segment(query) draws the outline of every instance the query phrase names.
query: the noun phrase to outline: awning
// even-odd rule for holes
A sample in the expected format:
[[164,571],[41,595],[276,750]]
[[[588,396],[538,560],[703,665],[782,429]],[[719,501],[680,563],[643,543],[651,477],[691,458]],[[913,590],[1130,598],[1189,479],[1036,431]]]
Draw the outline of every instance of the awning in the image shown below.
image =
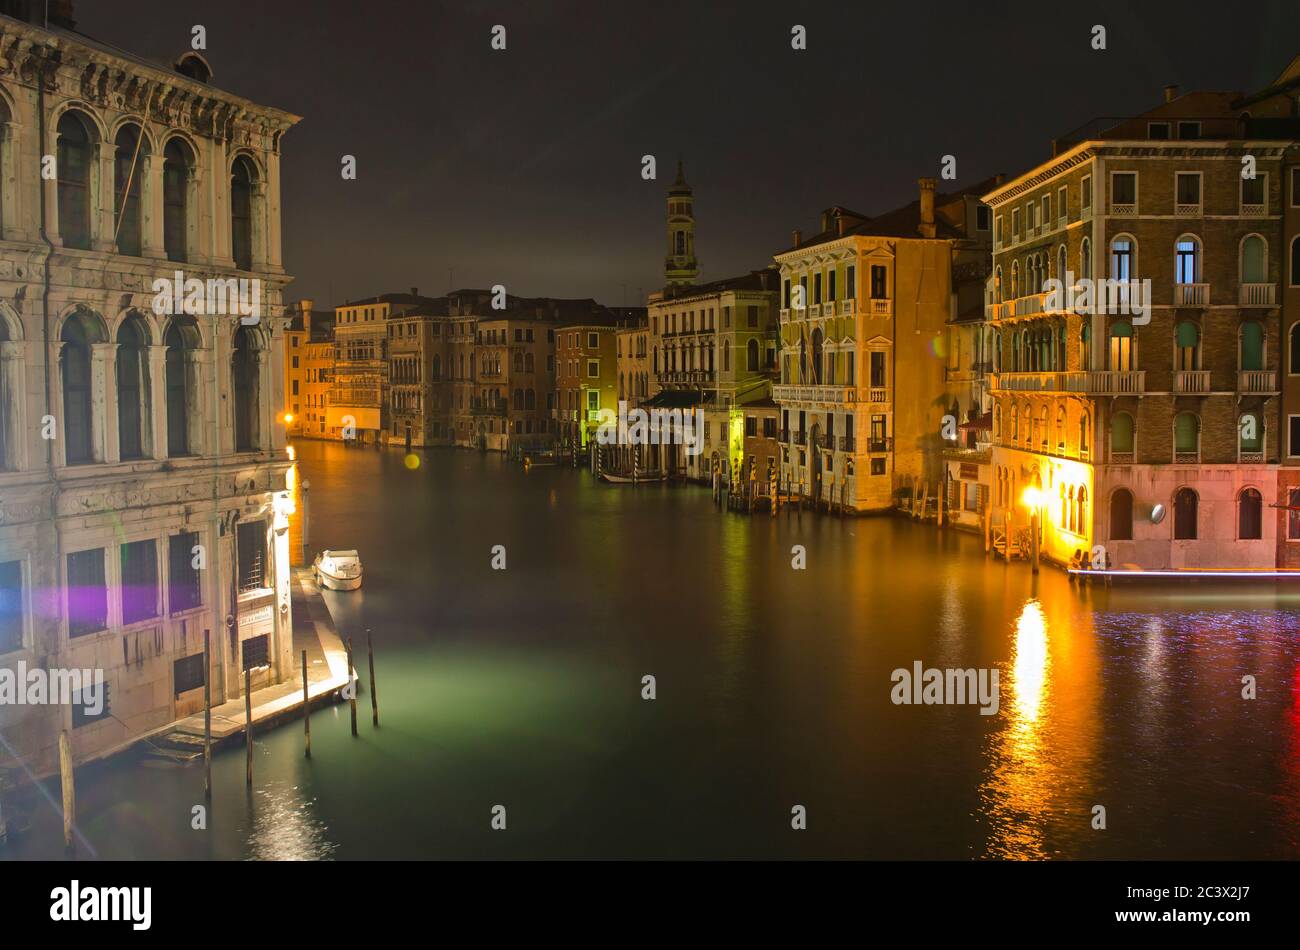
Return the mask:
[[957,427],[961,431],[973,432],[988,431],[992,430],[992,413],[990,412],[973,420],[961,424]]

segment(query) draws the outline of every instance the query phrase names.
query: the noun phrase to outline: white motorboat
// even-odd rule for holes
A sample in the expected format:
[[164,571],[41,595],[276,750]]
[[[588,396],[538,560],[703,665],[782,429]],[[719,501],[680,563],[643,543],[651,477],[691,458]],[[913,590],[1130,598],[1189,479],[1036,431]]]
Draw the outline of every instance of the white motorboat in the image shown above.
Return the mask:
[[357,550],[332,551],[326,550],[318,554],[313,564],[313,576],[317,584],[323,588],[333,590],[355,590],[361,586],[363,570]]

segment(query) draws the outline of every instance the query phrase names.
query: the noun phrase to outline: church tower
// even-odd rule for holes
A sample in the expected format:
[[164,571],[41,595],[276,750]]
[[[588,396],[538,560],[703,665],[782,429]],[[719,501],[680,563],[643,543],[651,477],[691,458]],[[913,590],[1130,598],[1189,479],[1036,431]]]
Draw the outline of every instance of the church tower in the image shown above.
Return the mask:
[[665,263],[665,278],[668,287],[690,286],[700,273],[695,255],[694,237],[693,192],[685,180],[680,158],[676,178],[668,193],[667,237],[668,247]]

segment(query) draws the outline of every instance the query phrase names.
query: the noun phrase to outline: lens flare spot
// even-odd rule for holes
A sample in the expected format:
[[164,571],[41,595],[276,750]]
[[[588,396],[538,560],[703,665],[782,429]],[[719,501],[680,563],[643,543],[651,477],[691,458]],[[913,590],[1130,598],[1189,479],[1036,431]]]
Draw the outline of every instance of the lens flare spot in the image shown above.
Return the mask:
[[420,467],[420,457],[414,453],[407,453],[404,459],[404,464],[408,470],[414,470]]

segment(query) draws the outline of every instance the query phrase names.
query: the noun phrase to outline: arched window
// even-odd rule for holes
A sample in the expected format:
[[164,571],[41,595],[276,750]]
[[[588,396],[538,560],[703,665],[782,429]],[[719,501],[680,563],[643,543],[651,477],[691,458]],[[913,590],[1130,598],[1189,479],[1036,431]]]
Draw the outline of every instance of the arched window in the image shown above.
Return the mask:
[[536,394],[534,390],[530,388],[524,391],[524,409],[529,410],[534,410],[536,407]]
[[1197,461],[1199,457],[1199,419],[1195,414],[1188,412],[1182,412],[1175,417],[1174,424],[1175,462],[1182,461]]
[[90,189],[92,156],[91,137],[85,120],[71,110],[63,114],[58,123],[57,165],[58,183],[58,227],[64,247],[88,250],[91,245],[91,200]]
[[1091,370],[1091,324],[1085,321],[1081,324],[1079,335],[1079,366],[1081,370],[1086,371]]
[[181,139],[173,138],[164,148],[163,185],[164,198],[163,217],[164,243],[168,260],[183,262],[188,259],[188,248],[189,194],[194,164],[191,150]]
[[1258,540],[1262,539],[1263,508],[1262,497],[1259,491],[1253,488],[1245,488],[1238,494],[1238,538],[1244,540]]
[[1013,405],[1011,412],[1011,440],[1013,444],[1019,441],[1019,411],[1017,406]]
[[92,408],[91,346],[101,341],[99,329],[91,317],[77,313],[66,320],[61,332],[60,366],[63,398],[65,461],[68,465],[84,464],[94,461],[94,436]]
[[1267,282],[1267,250],[1266,245],[1262,237],[1252,234],[1243,239],[1241,246],[1240,279],[1242,284],[1261,284]]
[[516,388],[513,392],[513,408],[517,410],[523,409],[524,407],[523,393],[521,389]]
[[145,408],[148,390],[148,365],[146,357],[148,338],[146,325],[140,315],[132,314],[121,325],[117,334],[116,374],[119,456],[122,460],[143,458],[147,431]]
[[1264,332],[1261,324],[1254,320],[1244,322],[1240,328],[1240,369],[1244,371],[1257,371],[1263,369]]
[[524,359],[524,371],[530,373],[535,372],[535,367],[534,354],[531,352],[526,352]]
[[[1003,302],[1002,269],[1000,265],[996,269],[995,273],[994,290],[995,302],[999,303]],[[1298,273],[1293,266],[1293,274]],[[1297,280],[1293,275],[1293,283]]]
[[[1300,286],[1300,236],[1293,237],[1290,247],[1290,275],[1289,280],[1290,286],[1295,287]],[[1300,196],[1293,196],[1293,203],[1300,200]]]
[[652,368],[656,375],[659,371],[659,351],[657,346],[652,347]]
[[1111,243],[1111,259],[1109,276],[1113,279],[1127,282],[1133,279],[1135,271],[1135,260],[1136,248],[1135,243],[1130,237],[1117,237]]
[[235,334],[232,364],[232,376],[235,418],[235,452],[255,451],[261,447],[260,416],[260,358],[257,334],[251,327],[241,326]]
[[1134,449],[1135,426],[1133,416],[1126,412],[1118,412],[1111,418],[1110,449],[1113,461],[1119,461],[1114,456],[1124,456],[1126,461],[1131,461]]
[[1065,447],[1067,426],[1067,414],[1064,406],[1058,406],[1056,417],[1056,427],[1057,445],[1058,451],[1063,451]]
[[1067,264],[1067,252],[1065,244],[1061,244],[1058,249],[1056,278],[1062,282],[1063,289],[1069,286],[1066,284]]
[[192,317],[175,317],[164,335],[165,353],[165,380],[167,423],[167,453],[169,457],[192,454],[189,419],[192,400],[193,351],[198,348],[199,334]]
[[1185,487],[1178,490],[1174,498],[1174,540],[1193,540],[1197,538],[1198,497],[1195,491],[1190,488]]
[[1200,330],[1199,325],[1191,321],[1181,321],[1176,328],[1176,370],[1189,371],[1199,369],[1201,364],[1200,349]]
[[118,133],[115,140],[114,169],[114,214],[117,249],[122,255],[141,256],[141,209],[140,198],[143,167],[143,149],[139,127],[126,124]]
[[518,372],[523,372],[523,356],[522,351],[516,350],[513,355],[513,371]]
[[1045,452],[1049,447],[1048,410],[1045,404],[1040,410],[1039,417],[1039,437],[1041,449]]
[[1110,325],[1110,335],[1108,355],[1108,370],[1125,372],[1134,370],[1133,337],[1133,331],[1131,323],[1124,321],[1116,321]]
[[993,417],[993,433],[994,439],[1000,441],[1002,434],[1002,410],[1000,405],[994,406]]
[[1242,461],[1247,455],[1261,455],[1263,451],[1264,431],[1264,424],[1258,413],[1245,413],[1238,418],[1239,452]]
[[1079,451],[1080,457],[1085,459],[1089,457],[1091,442],[1090,419],[1088,413],[1081,414],[1079,425]]
[[441,380],[441,359],[439,354],[434,354],[431,363],[431,369],[432,379],[435,381]]
[[753,372],[759,370],[759,353],[758,340],[751,338],[747,344],[747,370]]
[[253,263],[253,221],[252,208],[254,172],[247,158],[239,155],[232,164],[231,183],[231,241],[232,255],[236,267],[242,270],[251,270]]
[[1086,535],[1089,517],[1087,504],[1088,494],[1086,486],[1079,485],[1075,494],[1075,534]]
[[822,380],[822,352],[823,336],[820,328],[813,330],[812,339],[812,365],[814,376],[813,384],[821,384]]
[[1090,239],[1084,238],[1081,243],[1080,252],[1080,277],[1092,278],[1092,263]]
[[1014,300],[1017,297],[1019,289],[1019,261],[1013,261],[1011,269],[1010,286],[1010,298]]
[[1110,540],[1133,540],[1133,508],[1134,502],[1132,493],[1127,488],[1118,488],[1112,493],[1110,501],[1109,534]]
[[1201,245],[1199,239],[1192,235],[1183,235],[1177,240],[1176,245],[1175,263],[1176,283],[1181,284],[1191,284],[1198,283],[1202,274]]

